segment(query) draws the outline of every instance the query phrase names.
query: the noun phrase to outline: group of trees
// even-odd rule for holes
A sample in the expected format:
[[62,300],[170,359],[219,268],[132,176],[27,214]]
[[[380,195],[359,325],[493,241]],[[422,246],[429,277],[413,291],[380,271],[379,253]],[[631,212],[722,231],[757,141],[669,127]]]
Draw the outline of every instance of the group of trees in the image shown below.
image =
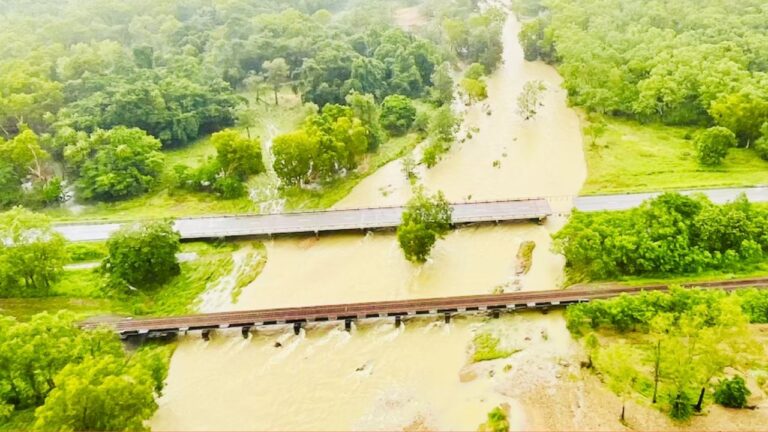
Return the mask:
[[714,270],[736,269],[763,260],[768,250],[768,239],[765,228],[768,223],[768,211],[752,204],[743,196],[730,203],[721,206],[712,204],[705,196],[690,197],[674,193],[666,193],[647,201],[637,208],[625,211],[587,213],[575,211],[564,228],[553,236],[555,249],[566,257],[568,274],[575,279],[606,279],[629,275],[668,275],[694,273],[709,269]]
[[0,274],[0,297],[39,297],[49,295],[52,286],[59,278],[67,259],[64,237],[52,229],[50,222],[46,217],[18,207],[0,214]]
[[[723,375],[726,367],[744,371],[761,357],[762,346],[752,338],[747,326],[748,322],[768,322],[768,309],[758,317],[745,312],[768,301],[768,293],[756,290],[730,294],[723,291],[674,288],[669,292],[646,292],[631,296],[625,295],[614,299],[569,306],[566,312],[567,326],[572,333],[578,336],[587,335],[586,341],[592,364],[611,388],[624,399],[637,392],[655,403],[660,400],[670,416],[677,420],[686,420],[694,410],[701,410],[705,392],[714,390],[715,400],[727,406],[744,407],[748,393],[739,378],[717,382],[713,379]],[[618,342],[601,345],[592,332],[610,328],[621,333],[636,332],[644,335],[638,342],[628,343]]]
[[46,313],[36,315],[26,322],[18,322],[13,318],[0,316],[0,388],[0,423],[16,411],[35,407],[34,430],[92,430],[96,431],[147,430],[144,421],[150,418],[156,409],[155,396],[162,391],[167,369],[166,353],[145,348],[129,355],[125,352],[119,339],[111,330],[83,330],[78,327],[75,315],[67,312],[60,312],[54,315]]
[[[66,178],[77,187],[78,199],[108,201],[127,199],[151,190],[163,171],[161,149],[184,145],[197,138],[246,121],[248,100],[236,94],[247,90],[259,102],[268,87],[277,105],[279,89],[288,86],[304,100],[320,106],[349,104],[365,127],[369,150],[375,149],[383,138],[382,128],[394,135],[404,134],[417,118],[411,99],[420,99],[438,106],[449,105],[453,97],[452,62],[463,61],[491,72],[500,62],[503,13],[493,8],[479,13],[476,2],[465,0],[442,1],[426,27],[414,33],[401,30],[379,16],[391,6],[382,2],[307,0],[216,3],[171,1],[161,4],[142,0],[127,5],[109,0],[83,9],[67,3],[44,1],[32,7],[25,0],[13,0],[7,3],[0,25],[0,148],[18,157],[0,160],[0,208],[21,204],[38,207],[52,204],[65,196]],[[218,158],[197,169],[176,169],[176,182],[169,185],[231,197],[244,195],[246,172],[229,173]],[[330,142],[327,124],[319,147],[335,149],[327,160],[312,161],[314,175],[305,172],[286,177],[327,177],[355,165],[359,141],[351,147]],[[378,109],[362,103],[362,112],[348,100],[357,93],[359,102],[371,95],[383,114],[379,125]],[[468,89],[479,97],[486,92],[480,78],[472,76]],[[308,146],[318,138],[293,137]],[[28,31],[32,28],[46,28],[45,32]],[[55,168],[58,163],[66,166],[64,172]],[[262,162],[253,151],[254,164]]]
[[[51,221],[45,216],[17,207],[0,214],[0,266],[0,297],[44,297],[52,294],[52,288],[62,275],[63,267],[69,260],[64,237],[52,228]],[[180,267],[176,256],[180,248],[180,236],[174,229],[171,221],[151,221],[145,223],[127,225],[112,235],[107,243],[108,255],[102,263],[102,270],[114,286],[130,287],[138,289],[151,288],[161,285],[180,273]]]
[[247,188],[245,181],[251,176],[264,172],[265,168],[262,153],[261,141],[257,138],[248,138],[236,130],[232,129],[226,129],[211,135],[211,142],[216,150],[216,157],[207,159],[201,166],[193,168],[186,165],[180,164],[173,167],[174,173],[175,186],[192,191],[213,193],[223,198],[228,199],[241,197],[247,194]]
[[[684,0],[675,2],[635,0],[555,0],[546,2],[546,9],[529,4],[521,12],[536,13],[536,18],[526,21],[520,36],[528,60],[539,59],[558,64],[570,100],[594,112],[633,117],[642,121],[659,121],[669,124],[725,127],[732,132],[740,146],[755,148],[763,158],[768,158],[768,140],[762,127],[768,120],[768,41],[763,24],[768,18],[768,13],[760,0],[746,0],[733,4],[712,0]],[[710,164],[719,157],[715,157],[704,162]]]

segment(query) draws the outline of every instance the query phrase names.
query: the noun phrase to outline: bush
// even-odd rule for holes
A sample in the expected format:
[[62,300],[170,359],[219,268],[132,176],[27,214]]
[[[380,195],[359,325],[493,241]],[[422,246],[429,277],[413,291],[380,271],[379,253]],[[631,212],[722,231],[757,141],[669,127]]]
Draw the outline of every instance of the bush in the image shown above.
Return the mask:
[[507,411],[501,407],[496,407],[488,413],[487,422],[481,425],[478,429],[481,432],[507,432],[510,428]]
[[382,102],[380,118],[381,126],[394,135],[403,135],[410,129],[416,117],[416,109],[411,101],[408,97],[400,95],[392,95],[386,97]]
[[712,127],[700,133],[696,138],[695,143],[697,147],[697,154],[699,162],[703,165],[712,166],[720,165],[727,154],[729,149],[736,146],[737,142],[735,134],[728,129],[723,127]]
[[671,418],[677,421],[684,421],[689,419],[693,413],[693,400],[688,393],[682,390],[678,390],[669,393],[668,397],[669,409],[669,414]]
[[180,234],[173,229],[172,221],[156,221],[126,226],[111,236],[107,243],[109,254],[102,264],[102,268],[114,278],[137,288],[142,288],[161,285],[180,273],[180,268],[176,255],[180,249]]
[[746,386],[744,379],[740,376],[734,376],[734,378],[721,380],[718,384],[714,396],[715,402],[726,407],[733,408],[744,408],[747,403],[747,399],[751,393],[749,389]]

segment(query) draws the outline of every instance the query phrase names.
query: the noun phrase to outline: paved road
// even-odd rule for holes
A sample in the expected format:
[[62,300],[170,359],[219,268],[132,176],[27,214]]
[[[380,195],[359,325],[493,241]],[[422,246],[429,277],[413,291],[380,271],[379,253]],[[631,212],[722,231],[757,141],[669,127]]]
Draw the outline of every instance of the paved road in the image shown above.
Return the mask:
[[[604,195],[586,196],[576,197],[574,200],[574,207],[582,211],[623,210],[639,206],[644,201],[648,199],[659,195],[661,193],[638,193],[636,194]],[[747,198],[753,202],[768,202],[768,187],[755,187],[753,188],[736,188],[714,189],[681,191],[681,193],[688,195],[698,193],[702,193],[715,203],[722,204],[733,200],[742,193],[746,194]]]
[[[185,239],[249,236],[262,235],[385,228],[391,228],[399,225],[403,207],[375,208],[280,214],[187,218],[175,220],[175,227]],[[453,204],[453,221],[457,224],[484,222],[544,219],[552,213],[547,200],[541,199],[522,200]],[[122,225],[119,223],[81,223],[76,224],[59,224],[54,227],[70,241],[92,241],[105,240]]]
[[[347,328],[353,320],[370,319],[411,316],[444,314],[447,322],[452,314],[479,312],[553,307],[613,297],[623,294],[636,294],[642,291],[668,290],[668,286],[659,284],[633,287],[620,286],[614,287],[581,287],[572,289],[447,297],[358,303],[226,312],[170,317],[134,319],[105,320],[93,320],[82,324],[86,328],[93,328],[102,325],[110,326],[122,336],[147,335],[159,336],[197,330],[207,331],[228,328],[243,328],[242,334],[246,337],[252,327],[271,325],[292,324],[297,332],[302,324],[312,322],[345,321]],[[768,289],[768,277],[725,281],[695,283],[690,286],[730,290],[749,287]]]
[[[184,218],[176,220],[175,226],[184,239],[192,239],[332,231],[397,227],[399,223],[403,207],[386,207],[361,209],[279,214]],[[463,223],[539,219],[549,216],[552,212],[546,200],[538,199],[454,204],[454,223]],[[644,201],[660,193],[639,193],[635,194],[602,195],[574,197],[573,207],[583,211],[622,210],[639,206]],[[120,223],[91,223],[56,224],[56,229],[71,241],[93,241],[104,240],[120,227]],[[754,187],[681,191],[685,194],[703,193],[716,203],[723,203],[733,200],[743,192],[752,202],[768,202],[768,187]]]

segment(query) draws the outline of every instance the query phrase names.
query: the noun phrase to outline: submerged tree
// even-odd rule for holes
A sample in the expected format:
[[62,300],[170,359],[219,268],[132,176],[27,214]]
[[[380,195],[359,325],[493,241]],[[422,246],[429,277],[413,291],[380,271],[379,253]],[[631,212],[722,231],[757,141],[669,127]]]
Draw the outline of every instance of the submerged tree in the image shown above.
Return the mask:
[[517,113],[525,120],[533,119],[537,115],[539,108],[544,107],[541,98],[546,88],[545,84],[541,81],[535,80],[533,81],[529,81],[524,84],[523,90],[517,98]]
[[450,228],[452,221],[452,209],[441,191],[431,196],[426,194],[421,188],[417,188],[403,213],[401,224],[398,228],[397,233],[399,243],[407,259],[412,262],[425,263],[437,239],[442,238]]

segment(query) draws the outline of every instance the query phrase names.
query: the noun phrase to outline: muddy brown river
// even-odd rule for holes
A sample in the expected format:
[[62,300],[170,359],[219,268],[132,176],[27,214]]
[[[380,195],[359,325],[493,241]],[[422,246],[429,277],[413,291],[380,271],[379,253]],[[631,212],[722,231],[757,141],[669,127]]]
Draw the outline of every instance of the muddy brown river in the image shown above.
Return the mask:
[[[574,347],[560,314],[529,313],[489,320],[480,317],[457,319],[448,325],[432,320],[410,321],[397,330],[390,321],[365,323],[348,333],[334,325],[311,327],[296,337],[290,328],[261,331],[247,340],[220,332],[207,344],[196,334],[182,339],[172,359],[168,383],[150,426],[158,430],[475,430],[495,405],[510,404],[512,429],[524,430],[527,416],[518,401],[521,392],[556,378],[557,359],[570,355]],[[555,216],[544,225],[509,224],[461,228],[439,241],[429,262],[419,267],[405,261],[392,233],[330,235],[317,238],[284,238],[267,242],[268,261],[260,278],[244,289],[237,303],[206,300],[207,309],[229,310],[486,293],[501,285],[508,290],[541,290],[559,287],[564,259],[549,252],[549,234],[564,222]],[[428,190],[442,190],[451,201],[503,199],[551,195],[554,208],[569,207],[571,197],[579,191],[586,175],[578,117],[567,106],[557,71],[544,64],[525,62],[516,37],[520,24],[512,17],[504,27],[504,64],[488,80],[490,117],[481,103],[466,108],[464,128],[479,127],[472,138],[456,145],[437,166],[421,174]],[[395,160],[364,180],[337,207],[376,206],[405,203],[410,188]],[[507,347],[522,350],[509,358],[467,367],[472,338],[479,329],[495,331]],[[541,79],[548,87],[538,118],[524,123],[515,112],[515,100],[526,80]],[[515,256],[519,243],[530,239],[537,243],[530,273],[516,277]]]

